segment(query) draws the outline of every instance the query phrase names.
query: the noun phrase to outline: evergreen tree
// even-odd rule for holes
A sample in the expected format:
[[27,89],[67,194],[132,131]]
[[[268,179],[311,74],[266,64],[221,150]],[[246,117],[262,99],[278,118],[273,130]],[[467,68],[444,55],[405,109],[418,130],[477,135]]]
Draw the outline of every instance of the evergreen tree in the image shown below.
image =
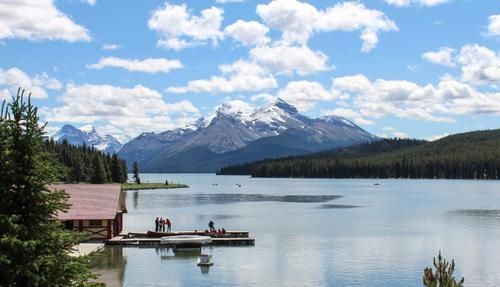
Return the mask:
[[141,184],[140,178],[139,175],[139,171],[138,164],[135,160],[134,162],[133,167],[133,177],[136,184]]
[[434,258],[433,263],[436,270],[434,273],[432,267],[427,267],[424,271],[423,282],[424,286],[429,287],[464,287],[464,279],[463,277],[457,282],[453,275],[455,268],[455,264],[453,259],[451,263],[442,257],[441,252],[439,252],[438,259]]
[[105,168],[102,159],[96,154],[95,154],[92,161],[93,173],[91,179],[91,183],[96,184],[100,184],[105,183],[107,182],[107,178]]
[[122,183],[123,181],[122,169],[122,165],[116,154],[113,154],[111,161],[111,176],[112,182],[118,183]]
[[122,178],[121,183],[123,183],[127,182],[128,178],[128,172],[127,165],[125,160],[122,160],[121,163],[121,168]]
[[67,210],[68,206],[66,202],[67,194],[62,191],[51,191],[46,187],[56,178],[53,158],[42,150],[44,130],[45,125],[40,126],[38,122],[37,109],[31,105],[29,97],[27,103],[23,98],[23,94],[18,91],[18,95],[6,106],[2,105],[0,117],[0,260],[0,286],[86,286],[86,282],[92,275],[89,270],[86,257],[75,258],[69,255],[72,246],[78,243],[79,238],[77,234],[64,230],[60,222],[54,220],[57,213]]

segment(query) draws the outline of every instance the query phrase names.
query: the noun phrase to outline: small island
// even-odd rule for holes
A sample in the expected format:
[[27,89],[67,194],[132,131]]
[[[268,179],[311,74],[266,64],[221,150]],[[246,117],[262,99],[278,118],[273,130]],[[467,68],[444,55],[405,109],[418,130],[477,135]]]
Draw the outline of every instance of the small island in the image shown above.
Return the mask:
[[122,190],[133,190],[154,189],[167,189],[184,188],[188,188],[189,186],[185,184],[177,183],[171,183],[167,184],[163,183],[139,183],[141,184],[133,183],[125,183],[123,184],[122,185]]

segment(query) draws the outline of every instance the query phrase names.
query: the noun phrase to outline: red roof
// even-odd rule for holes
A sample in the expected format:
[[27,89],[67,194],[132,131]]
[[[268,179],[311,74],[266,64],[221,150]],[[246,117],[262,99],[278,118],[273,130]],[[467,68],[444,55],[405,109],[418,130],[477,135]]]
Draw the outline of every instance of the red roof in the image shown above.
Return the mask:
[[59,184],[55,185],[51,185],[47,188],[52,189],[63,190],[70,195],[68,202],[71,204],[70,209],[65,213],[59,211],[57,218],[61,220],[97,220],[114,219],[117,213],[126,213],[125,200],[120,184]]

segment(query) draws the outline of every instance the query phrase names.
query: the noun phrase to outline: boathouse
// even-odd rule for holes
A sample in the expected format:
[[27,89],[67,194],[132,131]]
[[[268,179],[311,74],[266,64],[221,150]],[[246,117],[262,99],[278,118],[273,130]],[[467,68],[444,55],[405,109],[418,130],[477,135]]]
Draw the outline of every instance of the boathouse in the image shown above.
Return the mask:
[[50,189],[64,190],[69,196],[68,202],[71,206],[67,212],[59,212],[57,218],[64,222],[66,228],[76,231],[87,233],[91,239],[109,239],[120,234],[123,228],[123,213],[127,212],[125,204],[125,198],[120,184],[59,184],[49,186]]

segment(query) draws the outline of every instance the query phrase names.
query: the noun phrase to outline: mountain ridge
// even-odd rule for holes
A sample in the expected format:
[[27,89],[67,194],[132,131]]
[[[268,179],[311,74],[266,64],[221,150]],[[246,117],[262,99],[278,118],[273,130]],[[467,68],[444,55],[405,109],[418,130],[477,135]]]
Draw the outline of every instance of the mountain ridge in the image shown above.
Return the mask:
[[180,128],[159,133],[143,133],[123,146],[118,154],[130,164],[137,160],[143,172],[214,172],[226,165],[251,160],[319,151],[319,150],[378,140],[378,137],[371,134],[345,118],[332,116],[313,119],[303,115],[293,106],[278,98],[275,102],[256,108],[252,108],[240,101],[235,101],[222,104],[208,118],[201,118],[195,123],[184,128]]
[[84,144],[88,146],[92,146],[98,150],[107,153],[117,153],[121,149],[123,145],[115,138],[111,135],[107,134],[103,136],[99,135],[99,134],[94,126],[85,126],[78,128],[70,124],[66,124],[60,129],[52,136],[56,142],[62,143],[65,140],[70,144],[79,146]]

